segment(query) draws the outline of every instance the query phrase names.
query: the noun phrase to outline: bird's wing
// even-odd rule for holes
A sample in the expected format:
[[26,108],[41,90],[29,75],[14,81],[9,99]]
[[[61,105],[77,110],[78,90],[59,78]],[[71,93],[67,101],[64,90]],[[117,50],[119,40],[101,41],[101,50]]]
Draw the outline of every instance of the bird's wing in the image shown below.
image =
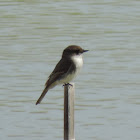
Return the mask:
[[66,59],[61,59],[58,63],[53,71],[50,75],[49,78],[46,83],[45,86],[48,87],[57,80],[61,78],[62,76],[63,78],[63,75],[67,73],[73,66],[73,64],[71,60],[66,60],[68,59],[64,60]]
[[49,89],[49,88],[56,80],[61,79],[62,76],[63,78],[64,74],[65,74],[69,71],[71,71],[71,70],[74,66],[73,62],[70,60],[61,59],[58,63],[53,71],[50,75],[45,85],[45,88],[42,93],[38,100],[37,99],[36,105],[40,103],[46,94]]

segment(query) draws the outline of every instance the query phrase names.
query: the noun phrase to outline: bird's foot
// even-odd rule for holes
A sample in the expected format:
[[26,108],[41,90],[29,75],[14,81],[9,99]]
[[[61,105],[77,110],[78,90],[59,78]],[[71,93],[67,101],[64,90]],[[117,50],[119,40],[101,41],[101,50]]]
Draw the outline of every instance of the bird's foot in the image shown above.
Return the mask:
[[73,86],[73,85],[69,83],[65,83],[63,86],[63,87],[68,85]]

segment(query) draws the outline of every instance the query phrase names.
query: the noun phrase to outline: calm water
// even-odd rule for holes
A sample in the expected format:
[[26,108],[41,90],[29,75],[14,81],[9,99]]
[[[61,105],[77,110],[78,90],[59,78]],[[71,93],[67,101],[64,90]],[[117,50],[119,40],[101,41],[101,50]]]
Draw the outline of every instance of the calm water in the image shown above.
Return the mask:
[[49,91],[46,97],[40,105],[36,106],[35,103],[42,91],[47,78],[60,58],[64,48],[71,44],[81,45],[84,49],[91,50],[84,55],[84,66],[80,74],[75,81],[76,88],[75,111],[75,134],[76,140],[140,140],[140,1],[136,0],[93,0],[85,0],[74,1],[54,0],[50,1],[42,0],[14,0],[0,1],[0,84],[0,140],[63,140],[63,88],[59,86]]

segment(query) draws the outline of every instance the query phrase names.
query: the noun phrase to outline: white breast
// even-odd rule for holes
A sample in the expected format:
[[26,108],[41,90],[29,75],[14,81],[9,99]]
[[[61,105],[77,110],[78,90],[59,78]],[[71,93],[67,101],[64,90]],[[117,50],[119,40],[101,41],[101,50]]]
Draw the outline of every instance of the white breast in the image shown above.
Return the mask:
[[83,65],[83,61],[82,54],[77,55],[72,56],[72,58],[71,58],[75,64],[78,71],[80,70]]
[[68,75],[64,78],[55,82],[55,85],[64,83],[68,83],[74,79],[76,77],[80,70],[83,65],[83,61],[81,53],[80,55],[76,55],[71,57],[71,58],[73,61],[76,67],[76,71]]
[[76,67],[76,71],[68,75],[63,79],[61,79],[61,83],[67,83],[71,81],[76,77],[80,70],[83,65],[83,62],[82,55],[74,55],[76,56],[72,56],[71,58],[74,63]]

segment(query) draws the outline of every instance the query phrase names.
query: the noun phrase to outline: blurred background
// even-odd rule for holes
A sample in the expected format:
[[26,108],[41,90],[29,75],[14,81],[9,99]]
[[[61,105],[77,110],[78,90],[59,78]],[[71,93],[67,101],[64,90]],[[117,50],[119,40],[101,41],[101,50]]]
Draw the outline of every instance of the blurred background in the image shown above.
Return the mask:
[[35,103],[42,91],[45,83],[49,75],[58,61],[60,60],[63,49],[72,44],[79,45],[84,49],[89,49],[90,51],[84,54],[84,66],[80,74],[75,80],[76,91],[75,96],[75,140],[140,140],[140,0],[95,0],[66,0],[68,1],[60,0],[11,0],[5,1],[0,0],[0,5],[0,119],[0,140],[7,140],[63,140],[63,88],[61,85],[56,87],[48,92],[41,104],[36,106]]

